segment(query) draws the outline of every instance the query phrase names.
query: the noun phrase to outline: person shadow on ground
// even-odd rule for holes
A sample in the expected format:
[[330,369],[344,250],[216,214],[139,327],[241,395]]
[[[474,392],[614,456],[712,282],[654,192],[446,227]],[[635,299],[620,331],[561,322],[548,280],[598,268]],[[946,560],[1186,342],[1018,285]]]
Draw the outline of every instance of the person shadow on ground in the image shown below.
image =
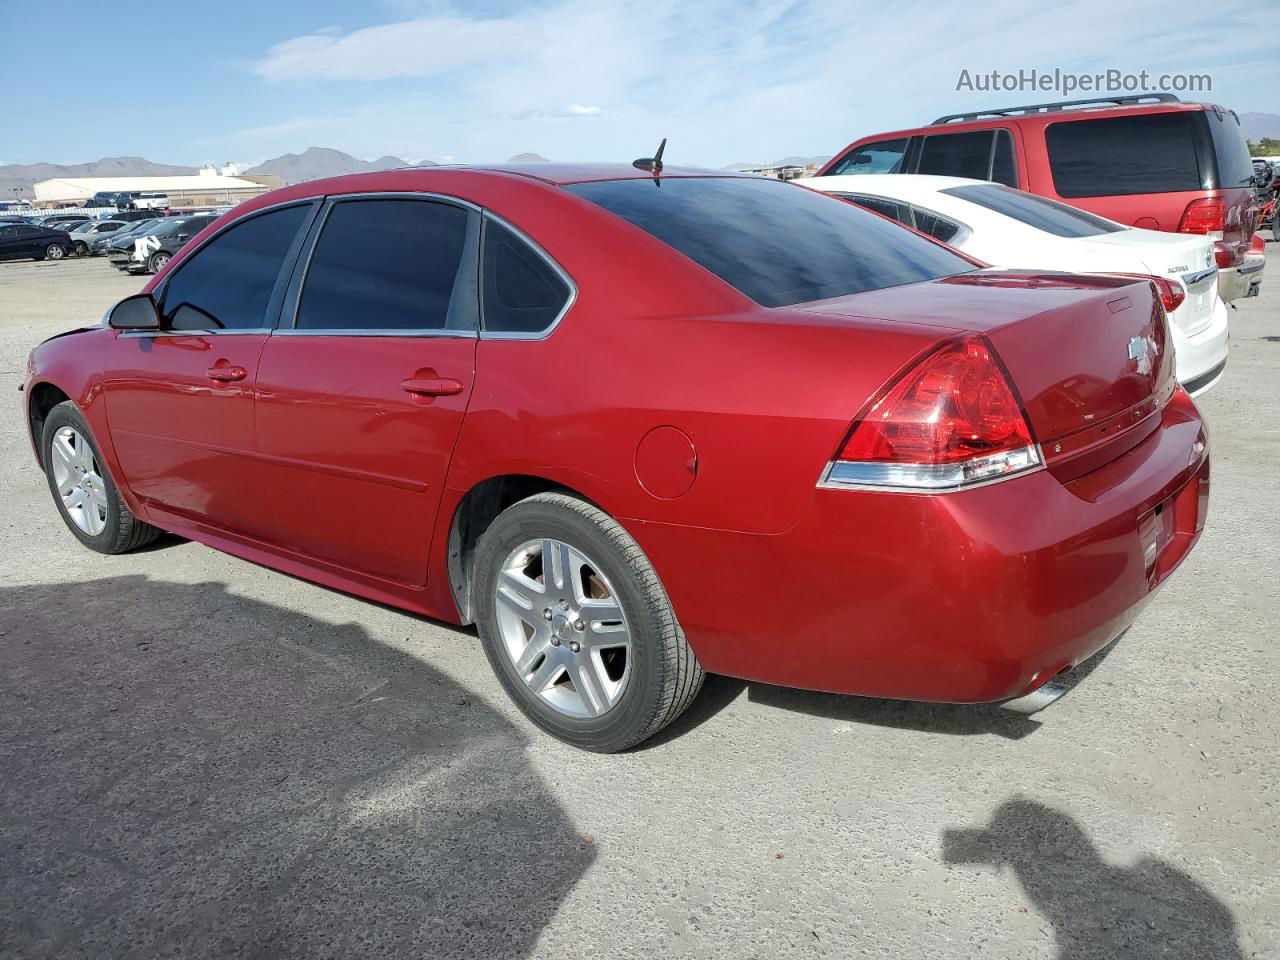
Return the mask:
[[1000,805],[985,828],[944,830],[942,842],[942,859],[950,865],[989,865],[1010,867],[1030,902],[1052,925],[1061,960],[1147,960],[1153,958],[1188,960],[1243,960],[1231,911],[1197,880],[1156,857],[1142,857],[1131,866],[1117,866],[1105,862],[1082,827],[1071,816],[1028,798],[1016,797]]
[[407,650],[379,643],[356,623],[337,624],[229,592],[219,583],[177,584],[136,575],[0,589],[0,957],[172,957],[195,958],[525,957],[593,859],[594,850],[529,763],[522,733],[475,696]]

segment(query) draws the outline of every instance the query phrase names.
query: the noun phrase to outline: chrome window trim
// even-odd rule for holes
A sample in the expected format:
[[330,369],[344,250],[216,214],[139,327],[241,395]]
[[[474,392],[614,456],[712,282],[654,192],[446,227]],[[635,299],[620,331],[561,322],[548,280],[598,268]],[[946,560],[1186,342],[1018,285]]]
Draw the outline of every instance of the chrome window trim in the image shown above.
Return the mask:
[[572,276],[527,233],[506,219],[485,209],[481,214],[484,219],[494,221],[513,233],[550,267],[568,287],[569,294],[560,310],[550,323],[541,331],[523,332],[485,331],[483,289],[484,283],[483,256],[484,248],[482,231],[480,254],[481,258],[479,278],[480,296],[480,340],[509,340],[532,341],[544,340],[552,334],[578,299],[579,288]]
[[[243,328],[219,330],[215,329],[161,330],[117,330],[117,337],[122,338],[188,337],[193,336],[217,336],[256,335],[269,334],[273,332],[272,327],[262,327],[258,328]],[[104,316],[104,326],[106,325]]]
[[[479,339],[479,330],[391,328],[325,329],[301,329],[296,326],[304,290],[316,250],[333,209],[339,202],[366,200],[405,199],[445,203],[472,211],[482,217],[485,210],[473,202],[453,196],[426,191],[378,191],[380,192],[334,194],[322,198],[324,202],[312,227],[315,233],[307,248],[305,261],[300,263],[301,269],[296,291],[289,304],[290,294],[286,288],[286,306],[291,307],[289,316],[281,315],[279,324],[274,331],[276,335],[296,336],[391,337],[426,337],[447,336],[462,339]],[[482,321],[477,310],[478,324]]]

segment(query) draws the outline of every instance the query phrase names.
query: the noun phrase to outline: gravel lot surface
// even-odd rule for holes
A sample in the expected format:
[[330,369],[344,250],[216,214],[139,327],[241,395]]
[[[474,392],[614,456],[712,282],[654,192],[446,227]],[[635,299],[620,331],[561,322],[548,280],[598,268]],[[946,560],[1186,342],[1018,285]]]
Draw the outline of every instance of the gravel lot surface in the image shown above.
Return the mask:
[[985,960],[1280,957],[1280,723],[1275,706],[1280,608],[1280,390],[1280,262],[1271,263],[1262,296],[1233,311],[1233,354],[1226,379],[1200,403],[1212,430],[1213,488],[1210,522],[1199,547],[1108,659],[1038,722],[995,711],[810,694],[713,678],[691,712],[668,734],[627,756],[580,753],[537,733],[504,698],[472,633],[376,606],[171,538],[140,554],[108,558],[84,550],[63,527],[29,451],[16,393],[29,349],[51,333],[98,320],[109,303],[141,287],[100,260],[0,263],[0,389],[10,398],[0,436],[0,957],[332,957],[981,958]]

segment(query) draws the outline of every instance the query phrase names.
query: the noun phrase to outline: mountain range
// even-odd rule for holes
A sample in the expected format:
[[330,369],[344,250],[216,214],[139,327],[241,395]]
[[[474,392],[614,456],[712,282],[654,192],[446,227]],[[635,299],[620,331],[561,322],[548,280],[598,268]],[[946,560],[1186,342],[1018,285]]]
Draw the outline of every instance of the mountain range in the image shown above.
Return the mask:
[[1280,115],[1268,113],[1245,113],[1240,115],[1241,125],[1247,139],[1256,142],[1264,138],[1280,139]]
[[805,167],[811,165],[820,167],[832,158],[829,154],[824,156],[788,156],[769,163],[737,163],[729,165],[721,169],[736,171],[782,166],[794,166]]

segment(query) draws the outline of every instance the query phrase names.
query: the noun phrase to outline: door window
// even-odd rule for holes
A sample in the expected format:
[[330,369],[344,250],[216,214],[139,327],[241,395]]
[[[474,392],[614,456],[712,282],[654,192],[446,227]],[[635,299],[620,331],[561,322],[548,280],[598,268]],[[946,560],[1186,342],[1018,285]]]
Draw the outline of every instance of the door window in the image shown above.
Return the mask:
[[902,160],[908,144],[908,138],[900,138],[868,144],[855,148],[840,159],[825,175],[876,174],[902,173]]
[[489,332],[534,334],[544,331],[554,323],[569,300],[571,289],[561,275],[520,237],[496,220],[485,218],[482,267],[482,312],[484,329]]
[[267,312],[283,265],[298,232],[311,210],[311,204],[302,204],[253,216],[230,227],[205,243],[180,265],[165,285],[161,301],[161,311],[166,325],[174,329],[205,330],[260,330],[273,324]]
[[458,283],[459,275],[465,273],[470,214],[466,209],[446,203],[412,199],[382,198],[344,201],[334,204],[314,249],[300,298],[295,327],[310,330],[361,331],[475,329],[475,309],[462,302],[468,282]]
[[940,175],[985,180],[989,178],[993,135],[991,129],[972,132],[932,135],[925,137],[917,170],[918,174]]

